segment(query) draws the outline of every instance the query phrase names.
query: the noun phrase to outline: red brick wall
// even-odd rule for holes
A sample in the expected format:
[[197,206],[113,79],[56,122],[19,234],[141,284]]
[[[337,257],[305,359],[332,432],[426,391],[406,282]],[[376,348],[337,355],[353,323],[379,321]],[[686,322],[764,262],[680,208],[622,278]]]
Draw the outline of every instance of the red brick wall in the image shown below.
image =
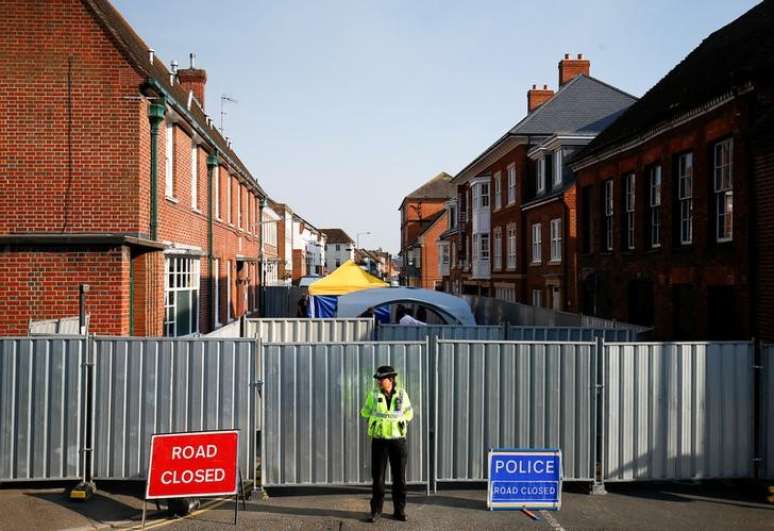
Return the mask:
[[137,193],[138,174],[137,169],[138,109],[137,88],[143,79],[128,66],[79,1],[37,2],[5,0],[2,4],[3,15],[0,20],[0,161],[4,170],[0,182],[0,232],[138,232]]
[[441,278],[439,271],[439,260],[437,243],[439,235],[447,230],[448,226],[447,215],[445,214],[422,235],[421,262],[421,276],[420,287],[427,289],[435,289],[436,283],[440,284]]
[[[708,329],[708,289],[712,286],[733,286],[737,305],[733,313],[738,339],[749,336],[750,300],[748,249],[748,227],[744,215],[750,200],[745,178],[747,174],[745,138],[743,132],[747,112],[743,104],[734,102],[656,137],[642,145],[578,172],[578,192],[591,185],[591,229],[592,253],[581,254],[580,293],[580,308],[588,312],[595,306],[598,315],[626,321],[631,320],[627,286],[635,280],[652,282],[655,313],[655,337],[675,338],[675,319],[692,330],[682,334],[684,338],[705,339],[713,332]],[[710,220],[713,214],[711,151],[713,143],[731,135],[734,141],[734,243],[716,243]],[[693,245],[679,246],[679,234],[674,234],[674,217],[680,214],[675,195],[674,155],[689,150],[693,152],[694,174],[694,206]],[[648,167],[653,164],[662,164],[662,248],[650,249],[647,229]],[[635,172],[636,193],[635,250],[623,250],[623,213],[622,176]],[[602,182],[614,178],[614,251],[609,252],[601,250],[602,210]],[[695,287],[695,305],[692,312],[674,306],[672,288],[685,283]],[[595,273],[603,274],[597,281],[597,298],[592,300],[590,292]],[[583,202],[579,200],[579,219],[584,219]]]
[[401,215],[401,246],[403,249],[407,245],[415,240],[422,228],[420,221],[430,218],[439,211],[444,209],[445,200],[412,200],[410,199],[405,201]]
[[77,251],[64,248],[18,246],[6,246],[0,254],[0,305],[3,309],[0,325],[0,335],[27,335],[29,319],[38,320],[79,315],[79,284],[84,283],[89,284],[90,290],[87,295],[86,311],[90,316],[90,331],[101,334],[129,334],[129,251],[127,247],[85,247]]

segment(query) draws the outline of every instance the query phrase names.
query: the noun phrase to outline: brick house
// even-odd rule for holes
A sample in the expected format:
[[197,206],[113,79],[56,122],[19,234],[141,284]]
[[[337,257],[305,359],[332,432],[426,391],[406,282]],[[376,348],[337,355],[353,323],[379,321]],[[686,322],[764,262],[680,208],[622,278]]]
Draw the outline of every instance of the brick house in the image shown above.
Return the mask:
[[292,282],[297,285],[299,281],[303,276],[322,276],[326,274],[325,256],[326,236],[321,231],[297,214],[293,214],[292,219]]
[[211,330],[257,308],[257,264],[260,242],[258,219],[266,195],[203,110],[207,74],[193,64],[184,70],[168,69],[107,0],[5,1],[0,28],[0,99],[5,105],[0,128],[0,291],[0,334],[26,334],[29,321],[78,315],[78,284],[90,284],[87,305],[92,331],[101,334],[180,335]]
[[453,292],[496,297],[507,301],[520,302],[562,310],[577,311],[576,269],[575,176],[567,164],[573,154],[619,116],[636,98],[590,76],[590,62],[581,55],[571,59],[568,53],[558,64],[559,88],[555,93],[544,84],[542,89],[534,85],[527,93],[527,115],[455,176],[453,182],[458,188],[457,200],[447,206],[455,209],[458,219],[454,234],[444,235],[452,247],[448,283]]
[[[437,236],[432,239],[427,237],[421,245],[418,240],[419,236],[433,224],[445,210],[445,202],[454,195],[455,188],[450,182],[452,178],[448,173],[441,172],[408,195],[404,197],[399,208],[401,215],[401,248],[400,253],[402,266],[400,276],[402,285],[418,287],[423,286],[434,286],[434,282],[440,279],[437,272]],[[427,254],[433,255],[432,264],[426,273],[421,269]],[[438,234],[438,236],[446,230],[445,226]]]
[[774,53],[774,2],[767,0],[711,35],[580,153],[572,165],[578,175],[581,305],[584,313],[653,326],[657,339],[741,339],[753,336],[774,340],[774,270]]

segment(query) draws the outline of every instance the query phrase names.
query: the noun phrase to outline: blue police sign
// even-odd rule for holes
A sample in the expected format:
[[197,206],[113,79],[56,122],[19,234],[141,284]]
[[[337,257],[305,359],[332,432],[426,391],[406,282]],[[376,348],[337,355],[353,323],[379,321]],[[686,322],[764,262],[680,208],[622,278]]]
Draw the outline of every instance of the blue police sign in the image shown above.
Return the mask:
[[487,505],[490,510],[505,509],[547,509],[558,510],[561,504],[562,470],[561,449],[491,449],[489,453],[488,465],[489,475]]

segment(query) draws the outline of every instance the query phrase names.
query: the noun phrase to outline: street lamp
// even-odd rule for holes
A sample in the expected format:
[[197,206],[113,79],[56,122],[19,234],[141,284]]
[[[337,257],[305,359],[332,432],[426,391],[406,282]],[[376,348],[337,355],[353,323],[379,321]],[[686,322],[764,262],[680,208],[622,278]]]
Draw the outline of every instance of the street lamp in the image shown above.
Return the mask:
[[370,235],[373,233],[369,232],[361,232],[356,234],[356,248],[360,249],[360,243],[359,245],[360,237],[361,235],[365,236],[366,235]]

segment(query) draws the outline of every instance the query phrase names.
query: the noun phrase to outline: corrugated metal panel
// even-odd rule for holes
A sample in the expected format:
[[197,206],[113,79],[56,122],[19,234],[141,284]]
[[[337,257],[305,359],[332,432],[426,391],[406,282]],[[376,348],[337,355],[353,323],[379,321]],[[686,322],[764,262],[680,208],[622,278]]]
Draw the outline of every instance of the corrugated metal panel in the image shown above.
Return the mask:
[[150,445],[150,436],[154,433],[227,429],[240,429],[240,465],[245,479],[255,478],[255,418],[256,344],[254,340],[159,338],[97,338],[96,343],[96,359],[94,389],[94,476],[98,479],[143,479],[146,475]]
[[[447,325],[411,326],[395,325],[381,325],[377,326],[377,340],[382,341],[421,341],[434,338],[464,340],[503,340],[505,332],[503,326],[469,326]],[[433,344],[430,349],[433,350]]]
[[366,393],[374,387],[373,375],[378,365],[389,364],[395,367],[413,405],[415,414],[408,431],[409,455],[406,476],[409,483],[427,482],[426,385],[425,343],[351,343],[347,344],[262,344],[265,380],[262,473],[263,486],[371,484],[370,442],[367,437],[367,424],[359,415]]
[[614,342],[625,342],[636,341],[639,335],[639,331],[625,328],[592,328],[570,327],[545,327],[509,326],[507,332],[507,339],[513,341],[574,341],[589,342],[602,337],[605,341]]
[[607,344],[604,353],[605,395],[604,410],[606,419],[603,467],[606,481],[709,478],[734,478],[753,477],[753,376],[752,372],[753,352],[751,343],[644,343],[640,344]]
[[53,338],[0,338],[0,481],[78,479],[81,474],[81,453],[83,430],[83,364],[86,346],[86,338],[65,338],[60,336]]
[[593,445],[592,416],[594,381],[595,343],[561,343],[459,342],[439,340],[437,365],[435,477],[437,481],[482,481],[487,478],[486,459],[489,448],[562,448],[565,480],[591,480],[593,475]]
[[306,343],[329,342],[355,342],[372,341],[374,336],[375,323],[374,319],[316,319],[301,318],[297,319],[247,319],[247,337],[258,337],[264,343]]
[[763,368],[760,383],[760,395],[761,405],[760,412],[761,416],[762,458],[762,476],[767,479],[774,479],[774,345],[768,344],[762,347],[761,359]]

